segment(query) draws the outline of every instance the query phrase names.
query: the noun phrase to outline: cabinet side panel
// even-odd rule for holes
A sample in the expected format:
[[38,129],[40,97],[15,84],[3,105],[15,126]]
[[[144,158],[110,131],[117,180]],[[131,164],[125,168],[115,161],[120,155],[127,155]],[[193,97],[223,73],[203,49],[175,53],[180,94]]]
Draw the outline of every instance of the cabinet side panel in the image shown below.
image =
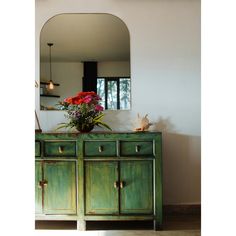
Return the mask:
[[161,134],[160,134],[156,136],[155,141],[155,150],[156,154],[155,163],[155,204],[155,228],[157,229],[162,227],[163,214],[162,209],[163,200],[163,196],[162,175],[163,175],[162,170],[162,138]]

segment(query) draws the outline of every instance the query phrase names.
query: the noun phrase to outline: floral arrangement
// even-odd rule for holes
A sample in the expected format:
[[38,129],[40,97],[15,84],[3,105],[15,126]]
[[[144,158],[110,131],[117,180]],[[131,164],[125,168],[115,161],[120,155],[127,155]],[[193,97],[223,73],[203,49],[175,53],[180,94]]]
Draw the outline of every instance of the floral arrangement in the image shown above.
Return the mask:
[[112,129],[108,126],[108,125],[101,121],[104,115],[102,112],[104,109],[98,102],[102,99],[96,93],[92,91],[93,92],[79,92],[76,96],[67,98],[62,102],[59,103],[59,108],[62,110],[66,110],[68,114],[67,113],[66,118],[70,120],[69,121],[68,123],[60,123],[60,126],[56,129],[65,128],[73,128],[75,127],[78,131],[83,132],[87,132],[91,131],[94,127],[95,126],[104,127],[110,130]]

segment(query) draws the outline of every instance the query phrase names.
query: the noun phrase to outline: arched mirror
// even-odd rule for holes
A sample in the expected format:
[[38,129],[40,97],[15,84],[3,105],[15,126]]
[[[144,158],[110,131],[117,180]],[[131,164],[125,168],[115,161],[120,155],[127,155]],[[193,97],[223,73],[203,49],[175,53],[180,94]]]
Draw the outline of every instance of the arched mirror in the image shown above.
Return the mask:
[[79,91],[94,91],[98,93],[102,99],[101,102],[105,109],[112,110],[129,110],[131,106],[131,87],[130,64],[130,41],[129,32],[124,22],[117,17],[109,14],[60,14],[52,18],[46,22],[41,31],[40,40],[40,106],[41,110],[56,110],[58,103],[68,97],[76,95]]

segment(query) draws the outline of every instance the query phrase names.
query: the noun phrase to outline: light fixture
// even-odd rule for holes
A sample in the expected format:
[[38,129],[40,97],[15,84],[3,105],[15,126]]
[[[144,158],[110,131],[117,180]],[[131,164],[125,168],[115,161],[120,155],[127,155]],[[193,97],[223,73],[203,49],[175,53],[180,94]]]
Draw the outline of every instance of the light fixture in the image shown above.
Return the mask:
[[52,80],[52,76],[51,61],[51,48],[53,45],[53,43],[47,43],[47,44],[49,47],[49,52],[50,66],[50,77],[49,84],[48,88],[51,90],[54,89],[54,85]]

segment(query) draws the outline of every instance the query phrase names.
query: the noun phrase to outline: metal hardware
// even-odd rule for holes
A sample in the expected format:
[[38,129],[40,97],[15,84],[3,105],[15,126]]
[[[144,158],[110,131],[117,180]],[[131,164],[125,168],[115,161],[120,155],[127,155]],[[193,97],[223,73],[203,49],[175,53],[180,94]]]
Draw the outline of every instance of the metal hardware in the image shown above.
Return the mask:
[[48,183],[48,181],[46,180],[41,180],[43,181],[39,181],[38,184],[38,188],[42,188],[42,186],[45,186],[46,187]]
[[136,145],[135,150],[137,154],[140,150],[140,146],[138,145]]
[[50,67],[50,77],[49,84],[48,88],[50,89],[54,89],[54,84],[52,80],[52,70],[51,66],[52,68],[51,57],[51,48],[53,45],[53,43],[47,43],[47,44],[49,47],[49,55],[50,59],[49,57],[50,61],[49,59]]
[[114,188],[118,188],[119,186],[118,185],[118,181],[115,181],[114,184]]
[[41,181],[39,181],[38,184],[38,188],[41,189],[42,188],[41,183]]
[[63,153],[64,149],[64,147],[63,146],[59,146],[58,149],[59,153]]
[[99,146],[98,150],[99,150],[100,153],[103,152],[104,149],[103,146]]
[[121,181],[120,183],[120,187],[121,189],[124,188],[124,183],[125,185],[124,181]]

